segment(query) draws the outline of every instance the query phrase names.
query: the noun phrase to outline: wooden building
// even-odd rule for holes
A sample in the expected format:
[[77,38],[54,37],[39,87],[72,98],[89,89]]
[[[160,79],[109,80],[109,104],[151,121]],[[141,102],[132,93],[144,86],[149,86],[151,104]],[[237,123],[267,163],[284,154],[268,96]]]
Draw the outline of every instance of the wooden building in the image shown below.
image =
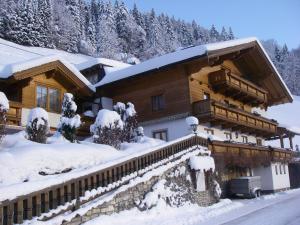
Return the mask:
[[[198,132],[221,141],[213,141],[210,147],[217,160],[217,165],[224,183],[234,177],[244,175],[260,175],[266,181],[263,185],[266,191],[282,190],[289,187],[287,162],[291,159],[292,155],[290,151],[263,146],[265,139],[269,139],[278,135],[278,122],[267,117],[267,110],[270,106],[292,102],[292,96],[258,40],[254,38],[244,39],[187,48],[143,62],[139,64],[109,74],[96,84],[97,91],[96,96],[101,97],[111,98],[113,102],[133,102],[139,115],[139,122],[144,128],[146,135],[166,140],[172,140],[191,133],[184,119],[191,115],[196,116],[199,120]],[[274,157],[265,159],[265,152],[274,151]],[[244,154],[250,157],[243,158]]]

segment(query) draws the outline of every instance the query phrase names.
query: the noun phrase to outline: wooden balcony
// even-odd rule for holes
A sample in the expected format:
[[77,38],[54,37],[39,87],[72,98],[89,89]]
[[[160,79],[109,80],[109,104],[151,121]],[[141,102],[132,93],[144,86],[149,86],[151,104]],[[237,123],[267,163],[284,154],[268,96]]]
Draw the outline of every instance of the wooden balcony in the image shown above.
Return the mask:
[[293,157],[293,151],[285,149],[262,146],[251,144],[238,143],[217,141],[212,141],[209,146],[213,156],[218,160],[220,160],[228,166],[254,167],[261,166],[266,166],[270,164],[270,162],[284,162],[286,163],[291,161]]
[[20,126],[21,124],[22,105],[23,104],[19,102],[9,101],[9,110],[7,114],[7,124],[10,125]]
[[231,107],[223,103],[218,102],[213,100],[201,100],[203,101],[193,102],[193,115],[199,118],[200,123],[211,122],[212,126],[222,126],[223,129],[230,129],[233,131],[240,131],[243,133],[265,137],[269,137],[275,134],[277,129],[278,124],[276,121],[267,119],[258,115],[253,114],[237,108]]
[[267,91],[248,80],[241,77],[233,74],[229,70],[223,69],[209,74],[209,82],[213,89],[213,90],[217,92],[241,101],[245,103],[253,105],[257,105],[267,103]]

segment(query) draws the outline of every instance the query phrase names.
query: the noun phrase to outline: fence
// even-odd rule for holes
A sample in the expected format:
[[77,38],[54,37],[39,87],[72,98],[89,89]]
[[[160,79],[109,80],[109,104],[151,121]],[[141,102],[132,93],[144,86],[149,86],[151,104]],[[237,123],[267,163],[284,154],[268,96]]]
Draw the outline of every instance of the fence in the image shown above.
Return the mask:
[[191,147],[198,145],[207,147],[208,144],[206,139],[194,136],[190,138],[171,143],[148,153],[117,164],[93,173],[56,185],[26,195],[20,196],[14,199],[4,201],[0,203],[0,225],[9,225],[19,223],[17,224],[23,223],[24,220],[30,220],[34,217],[40,216],[43,213],[49,212],[49,210],[54,209],[66,203],[74,201],[84,195],[85,191],[100,187],[105,187],[113,183],[134,172],[137,172],[147,167],[160,161],[164,160],[173,155]]

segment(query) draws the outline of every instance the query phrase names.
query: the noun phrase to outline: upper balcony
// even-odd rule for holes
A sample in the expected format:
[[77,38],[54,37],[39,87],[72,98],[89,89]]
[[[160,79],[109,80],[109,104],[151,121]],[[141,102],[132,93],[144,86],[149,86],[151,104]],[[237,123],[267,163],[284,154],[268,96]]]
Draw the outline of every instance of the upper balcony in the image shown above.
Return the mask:
[[213,90],[217,92],[233,98],[242,102],[250,104],[255,106],[256,105],[263,104],[267,103],[267,91],[263,89],[255,84],[239,76],[232,74],[229,70],[223,69],[209,74],[209,82],[213,89]]
[[211,122],[213,126],[222,126],[223,129],[231,129],[234,131],[238,130],[242,132],[264,137],[269,137],[275,134],[277,129],[278,124],[276,121],[268,119],[256,114],[250,113],[240,109],[212,100],[211,99],[198,101],[193,103],[193,114],[199,118],[200,122]]

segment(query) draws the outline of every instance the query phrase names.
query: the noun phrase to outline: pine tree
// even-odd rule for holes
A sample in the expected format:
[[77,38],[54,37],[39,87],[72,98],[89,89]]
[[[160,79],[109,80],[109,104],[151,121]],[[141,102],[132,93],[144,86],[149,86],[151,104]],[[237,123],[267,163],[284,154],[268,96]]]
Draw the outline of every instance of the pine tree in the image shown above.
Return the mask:
[[229,36],[227,32],[223,26],[222,29],[220,36],[220,40],[223,41],[229,40]]
[[210,37],[212,42],[214,42],[218,41],[219,37],[219,33],[216,29],[214,25],[213,24],[210,30]]
[[74,101],[73,95],[69,93],[65,93],[64,96],[62,106],[62,114],[60,119],[60,123],[58,126],[58,131],[68,140],[73,143],[76,141],[76,131],[80,126],[81,125],[80,116],[76,113],[77,109],[77,105]]
[[231,27],[229,27],[228,35],[228,39],[231,40],[235,39],[235,36],[234,35]]
[[26,130],[27,138],[32,141],[40,143],[46,143],[47,139],[47,135],[49,131],[50,127],[48,120],[48,115],[46,111],[44,109],[40,108],[35,108],[30,110],[26,127]]

